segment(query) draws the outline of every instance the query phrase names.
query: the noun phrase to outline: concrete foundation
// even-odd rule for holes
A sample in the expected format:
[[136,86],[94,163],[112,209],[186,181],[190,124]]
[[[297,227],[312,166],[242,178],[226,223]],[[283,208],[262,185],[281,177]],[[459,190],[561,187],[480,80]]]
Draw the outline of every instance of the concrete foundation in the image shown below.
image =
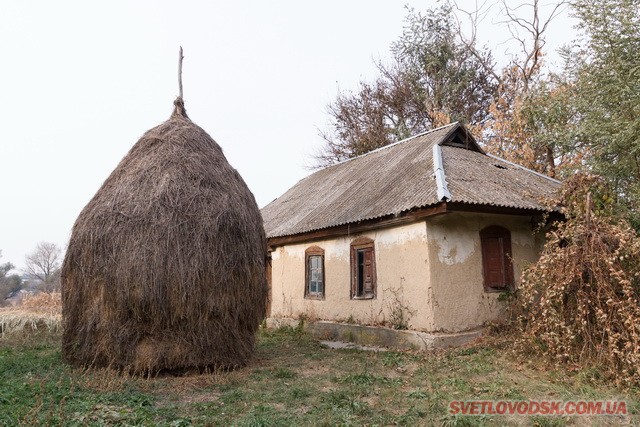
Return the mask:
[[482,328],[454,333],[431,333],[407,330],[397,330],[388,328],[367,326],[326,321],[311,321],[288,318],[267,318],[267,328],[278,328],[283,326],[296,327],[301,327],[307,332],[321,340],[351,342],[364,346],[371,346],[405,350],[433,350],[461,346],[477,339],[482,335]]

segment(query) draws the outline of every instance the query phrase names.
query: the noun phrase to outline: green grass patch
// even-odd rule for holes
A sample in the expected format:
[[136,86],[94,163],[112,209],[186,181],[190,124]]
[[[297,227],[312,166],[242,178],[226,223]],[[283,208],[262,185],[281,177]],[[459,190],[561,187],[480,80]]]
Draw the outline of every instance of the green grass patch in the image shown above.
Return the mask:
[[[131,425],[136,426],[283,426],[296,425],[323,426],[346,425],[532,425],[549,426],[580,425],[580,418],[537,417],[455,416],[447,413],[451,400],[548,399],[560,400],[609,399],[626,399],[630,411],[637,414],[640,407],[637,390],[623,392],[610,388],[599,379],[596,372],[566,373],[552,370],[547,367],[522,366],[505,350],[488,344],[436,353],[398,352],[370,352],[355,350],[334,350],[322,347],[317,341],[299,329],[286,328],[279,330],[261,330],[258,337],[256,355],[251,365],[233,372],[217,372],[179,377],[162,376],[151,378],[131,377],[107,370],[83,370],[71,368],[61,362],[59,332],[43,331],[0,339],[0,426],[40,425],[77,426]],[[614,420],[603,418],[599,425],[615,425]]]

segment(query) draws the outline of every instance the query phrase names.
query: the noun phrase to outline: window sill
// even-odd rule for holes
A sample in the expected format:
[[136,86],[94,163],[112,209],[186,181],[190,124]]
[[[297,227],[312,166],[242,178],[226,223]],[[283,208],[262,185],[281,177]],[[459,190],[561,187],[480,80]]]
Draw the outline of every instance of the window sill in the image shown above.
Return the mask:
[[351,299],[354,300],[370,300],[375,299],[375,296],[352,296]]
[[325,300],[324,295],[305,295],[304,299],[311,300]]

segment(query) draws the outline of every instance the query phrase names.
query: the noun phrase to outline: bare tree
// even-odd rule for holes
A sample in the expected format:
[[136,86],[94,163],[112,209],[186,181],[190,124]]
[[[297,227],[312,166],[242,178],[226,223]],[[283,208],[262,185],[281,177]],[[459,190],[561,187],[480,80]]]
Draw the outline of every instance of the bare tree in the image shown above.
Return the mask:
[[[558,1],[554,4],[552,10],[546,17],[542,16],[541,5],[540,0],[534,0],[530,3],[526,3],[515,7],[510,7],[505,0],[502,0],[502,12],[507,18],[504,22],[507,26],[513,39],[521,46],[522,57],[516,64],[522,76],[525,93],[529,88],[529,83],[533,77],[538,73],[542,56],[542,50],[546,42],[546,33],[549,23],[562,12],[567,0]],[[531,10],[529,19],[519,16],[518,10],[523,8],[530,8]]]
[[[502,78],[496,68],[492,57],[488,57],[483,51],[478,49],[478,43],[477,32],[479,24],[483,21],[492,10],[496,3],[488,0],[480,1],[476,0],[474,9],[470,10],[460,7],[457,0],[448,0],[446,3],[451,10],[456,11],[452,15],[455,21],[455,30],[457,37],[467,52],[477,59],[487,73],[488,73],[494,78],[496,82],[501,82]],[[468,29],[465,33],[464,28],[463,20],[468,21]]]
[[25,258],[26,267],[25,271],[30,278],[37,280],[41,283],[41,289],[48,291],[54,290],[58,287],[59,281],[59,273],[62,256],[62,251],[56,244],[49,242],[40,242],[32,253],[28,254]]
[[[523,92],[528,92],[530,83],[539,73],[549,24],[566,8],[569,0],[560,0],[547,4],[542,4],[541,0],[533,0],[515,6],[511,5],[505,0],[498,2],[486,0],[482,1],[475,0],[475,8],[471,10],[465,9],[459,5],[457,0],[450,0],[446,3],[456,11],[455,16],[457,37],[470,53],[474,55],[499,83],[504,83],[504,78],[494,69],[494,64],[485,60],[481,52],[477,51],[477,32],[478,26],[487,16],[494,7],[499,5],[501,14],[505,17],[496,23],[505,25],[513,41],[519,46],[520,54],[514,55],[510,66],[518,70]],[[469,29],[463,30],[465,20]]]
[[[454,12],[457,37],[470,53],[479,58],[483,57],[476,52],[478,27],[487,16],[494,15],[494,10],[499,7],[502,17],[494,23],[501,26],[510,34],[504,42],[513,42],[517,48],[517,53],[512,53],[510,62],[499,72],[491,62],[479,61],[498,82],[497,95],[489,109],[491,116],[483,130],[485,148],[491,153],[553,177],[556,173],[556,167],[566,167],[570,162],[564,162],[566,144],[558,143],[557,138],[544,139],[540,131],[559,124],[561,128],[567,122],[561,123],[570,112],[561,102],[565,100],[569,86],[555,82],[552,74],[544,75],[544,51],[549,25],[568,6],[568,0],[556,0],[546,4],[539,0],[531,0],[515,5],[505,0],[475,0],[475,9],[466,9],[468,3],[455,0],[446,0]],[[555,109],[546,112],[540,111],[539,103]],[[550,103],[549,96],[554,96]]]

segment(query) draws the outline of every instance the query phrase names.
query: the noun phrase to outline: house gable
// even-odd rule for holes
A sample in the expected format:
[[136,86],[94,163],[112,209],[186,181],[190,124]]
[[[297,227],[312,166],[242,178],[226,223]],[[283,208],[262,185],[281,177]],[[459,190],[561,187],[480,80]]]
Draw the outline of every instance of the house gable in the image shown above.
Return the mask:
[[468,129],[462,125],[458,124],[452,130],[438,145],[443,146],[448,146],[460,148],[485,154],[484,150],[480,146]]

